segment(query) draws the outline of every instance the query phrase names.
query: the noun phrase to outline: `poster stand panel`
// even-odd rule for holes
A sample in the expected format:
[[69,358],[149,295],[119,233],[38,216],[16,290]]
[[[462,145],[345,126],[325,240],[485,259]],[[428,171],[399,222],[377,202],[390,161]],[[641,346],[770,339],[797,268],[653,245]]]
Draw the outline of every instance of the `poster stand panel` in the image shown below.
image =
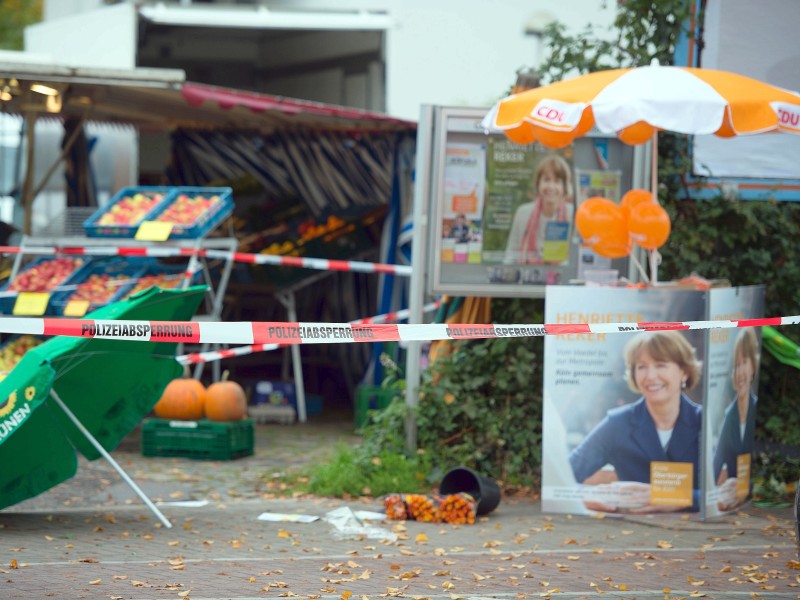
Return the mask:
[[[546,336],[543,394],[542,509],[547,512],[586,514],[671,514],[703,519],[738,509],[752,494],[751,463],[757,395],[760,331],[746,328],[739,330],[692,330]],[[646,322],[760,318],[764,312],[763,286],[696,291],[667,285],[656,288],[638,289],[591,286],[548,286],[544,311],[546,323]]]
[[430,293],[471,296],[514,297],[544,297],[545,286],[570,283],[579,278],[591,277],[590,271],[607,271],[613,268],[624,277],[629,275],[628,258],[610,261],[583,247],[575,226],[575,215],[582,202],[593,196],[602,196],[618,202],[625,192],[644,183],[643,162],[639,156],[647,149],[626,145],[614,137],[590,134],[559,150],[552,150],[538,144],[517,145],[501,134],[487,134],[480,123],[488,109],[433,107],[430,137],[431,160],[417,175],[417,185],[426,190],[428,211],[427,250]]

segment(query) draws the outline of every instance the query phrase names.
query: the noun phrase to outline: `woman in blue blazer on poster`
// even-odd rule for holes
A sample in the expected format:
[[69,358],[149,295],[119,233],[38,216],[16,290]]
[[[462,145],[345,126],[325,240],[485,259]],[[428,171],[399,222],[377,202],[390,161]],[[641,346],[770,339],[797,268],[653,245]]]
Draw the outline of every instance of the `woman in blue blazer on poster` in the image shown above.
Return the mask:
[[[734,362],[732,375],[733,385],[736,395],[734,399],[725,411],[713,459],[713,472],[718,488],[718,509],[723,510],[731,510],[740,504],[748,497],[751,484],[747,486],[747,493],[738,490],[737,465],[739,456],[744,455],[751,456],[754,444],[755,422],[757,398],[751,389],[759,365],[758,342],[755,332],[752,328],[741,329],[735,343],[733,356]],[[750,480],[750,472],[745,473]]]
[[[626,381],[632,390],[643,395],[637,402],[609,411],[605,417],[570,455],[570,462],[577,482],[597,488],[590,489],[584,502],[588,509],[609,512],[649,513],[699,509],[699,454],[702,414],[701,406],[689,399],[684,392],[693,388],[699,382],[702,366],[696,357],[695,351],[682,334],[676,331],[661,331],[636,335],[625,347]],[[692,506],[650,504],[651,465],[654,461],[692,464]]]

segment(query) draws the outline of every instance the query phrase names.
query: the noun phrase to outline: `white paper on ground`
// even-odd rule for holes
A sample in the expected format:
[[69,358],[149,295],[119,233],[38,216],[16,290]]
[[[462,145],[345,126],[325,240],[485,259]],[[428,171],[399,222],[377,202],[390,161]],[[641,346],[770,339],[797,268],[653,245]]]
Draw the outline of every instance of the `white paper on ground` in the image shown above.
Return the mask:
[[310,523],[319,520],[320,517],[312,515],[265,512],[257,516],[257,520],[273,522],[285,522]]
[[196,508],[205,506],[209,504],[209,500],[187,500],[183,501],[161,501],[154,503],[158,506],[187,507],[192,508]]

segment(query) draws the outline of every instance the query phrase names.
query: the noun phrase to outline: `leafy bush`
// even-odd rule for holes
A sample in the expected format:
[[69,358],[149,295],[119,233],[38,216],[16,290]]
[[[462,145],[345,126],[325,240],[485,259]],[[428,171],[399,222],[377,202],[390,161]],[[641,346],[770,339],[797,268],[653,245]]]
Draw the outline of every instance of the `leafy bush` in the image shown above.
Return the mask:
[[780,452],[771,451],[758,453],[753,466],[753,495],[754,501],[769,502],[789,503],[793,502],[798,480],[800,476],[800,457],[789,457]]
[[[411,414],[405,404],[405,384],[396,365],[383,358],[387,374],[384,386],[395,390],[395,398],[385,410],[370,412],[362,444],[355,448],[350,459],[355,466],[379,463],[378,468],[387,466],[384,456],[402,457],[410,469],[418,469],[417,482],[422,487],[434,485],[450,469],[457,466],[468,466],[497,481],[508,491],[538,483],[541,459],[542,338],[503,338],[501,339],[452,342],[452,352],[436,360],[435,368],[424,372],[420,388],[418,405],[413,414],[417,424],[418,453],[412,457],[406,456],[405,425]],[[493,300],[493,319],[497,322],[541,322],[543,315],[543,300]],[[360,466],[342,467],[342,476]],[[367,482],[374,494],[377,484]],[[394,489],[396,493],[413,489]]]
[[407,457],[402,453],[397,453],[384,450],[370,456],[358,449],[341,443],[330,462],[324,463],[312,468],[308,480],[308,491],[316,495],[333,497],[376,496],[397,492],[410,493],[428,491],[425,474],[425,461],[416,457]]
[[[538,482],[541,457],[541,427],[543,338],[503,338],[494,340],[453,342],[451,354],[437,360],[424,376],[420,388],[417,422],[419,446],[436,459],[434,476],[440,477],[447,469],[464,464],[500,481],[505,487],[528,486]],[[493,300],[492,321],[505,323],[542,322],[544,303],[540,300]]]

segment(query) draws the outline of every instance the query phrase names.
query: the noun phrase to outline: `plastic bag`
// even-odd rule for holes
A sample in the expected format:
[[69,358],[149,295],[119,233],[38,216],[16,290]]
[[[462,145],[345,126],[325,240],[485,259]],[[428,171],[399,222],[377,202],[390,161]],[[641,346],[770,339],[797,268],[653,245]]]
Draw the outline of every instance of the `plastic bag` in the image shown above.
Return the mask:
[[336,539],[349,539],[363,537],[370,539],[385,539],[391,542],[397,541],[397,535],[391,531],[383,528],[365,524],[361,521],[349,507],[341,507],[326,513],[324,520],[334,526],[336,530],[333,534]]

